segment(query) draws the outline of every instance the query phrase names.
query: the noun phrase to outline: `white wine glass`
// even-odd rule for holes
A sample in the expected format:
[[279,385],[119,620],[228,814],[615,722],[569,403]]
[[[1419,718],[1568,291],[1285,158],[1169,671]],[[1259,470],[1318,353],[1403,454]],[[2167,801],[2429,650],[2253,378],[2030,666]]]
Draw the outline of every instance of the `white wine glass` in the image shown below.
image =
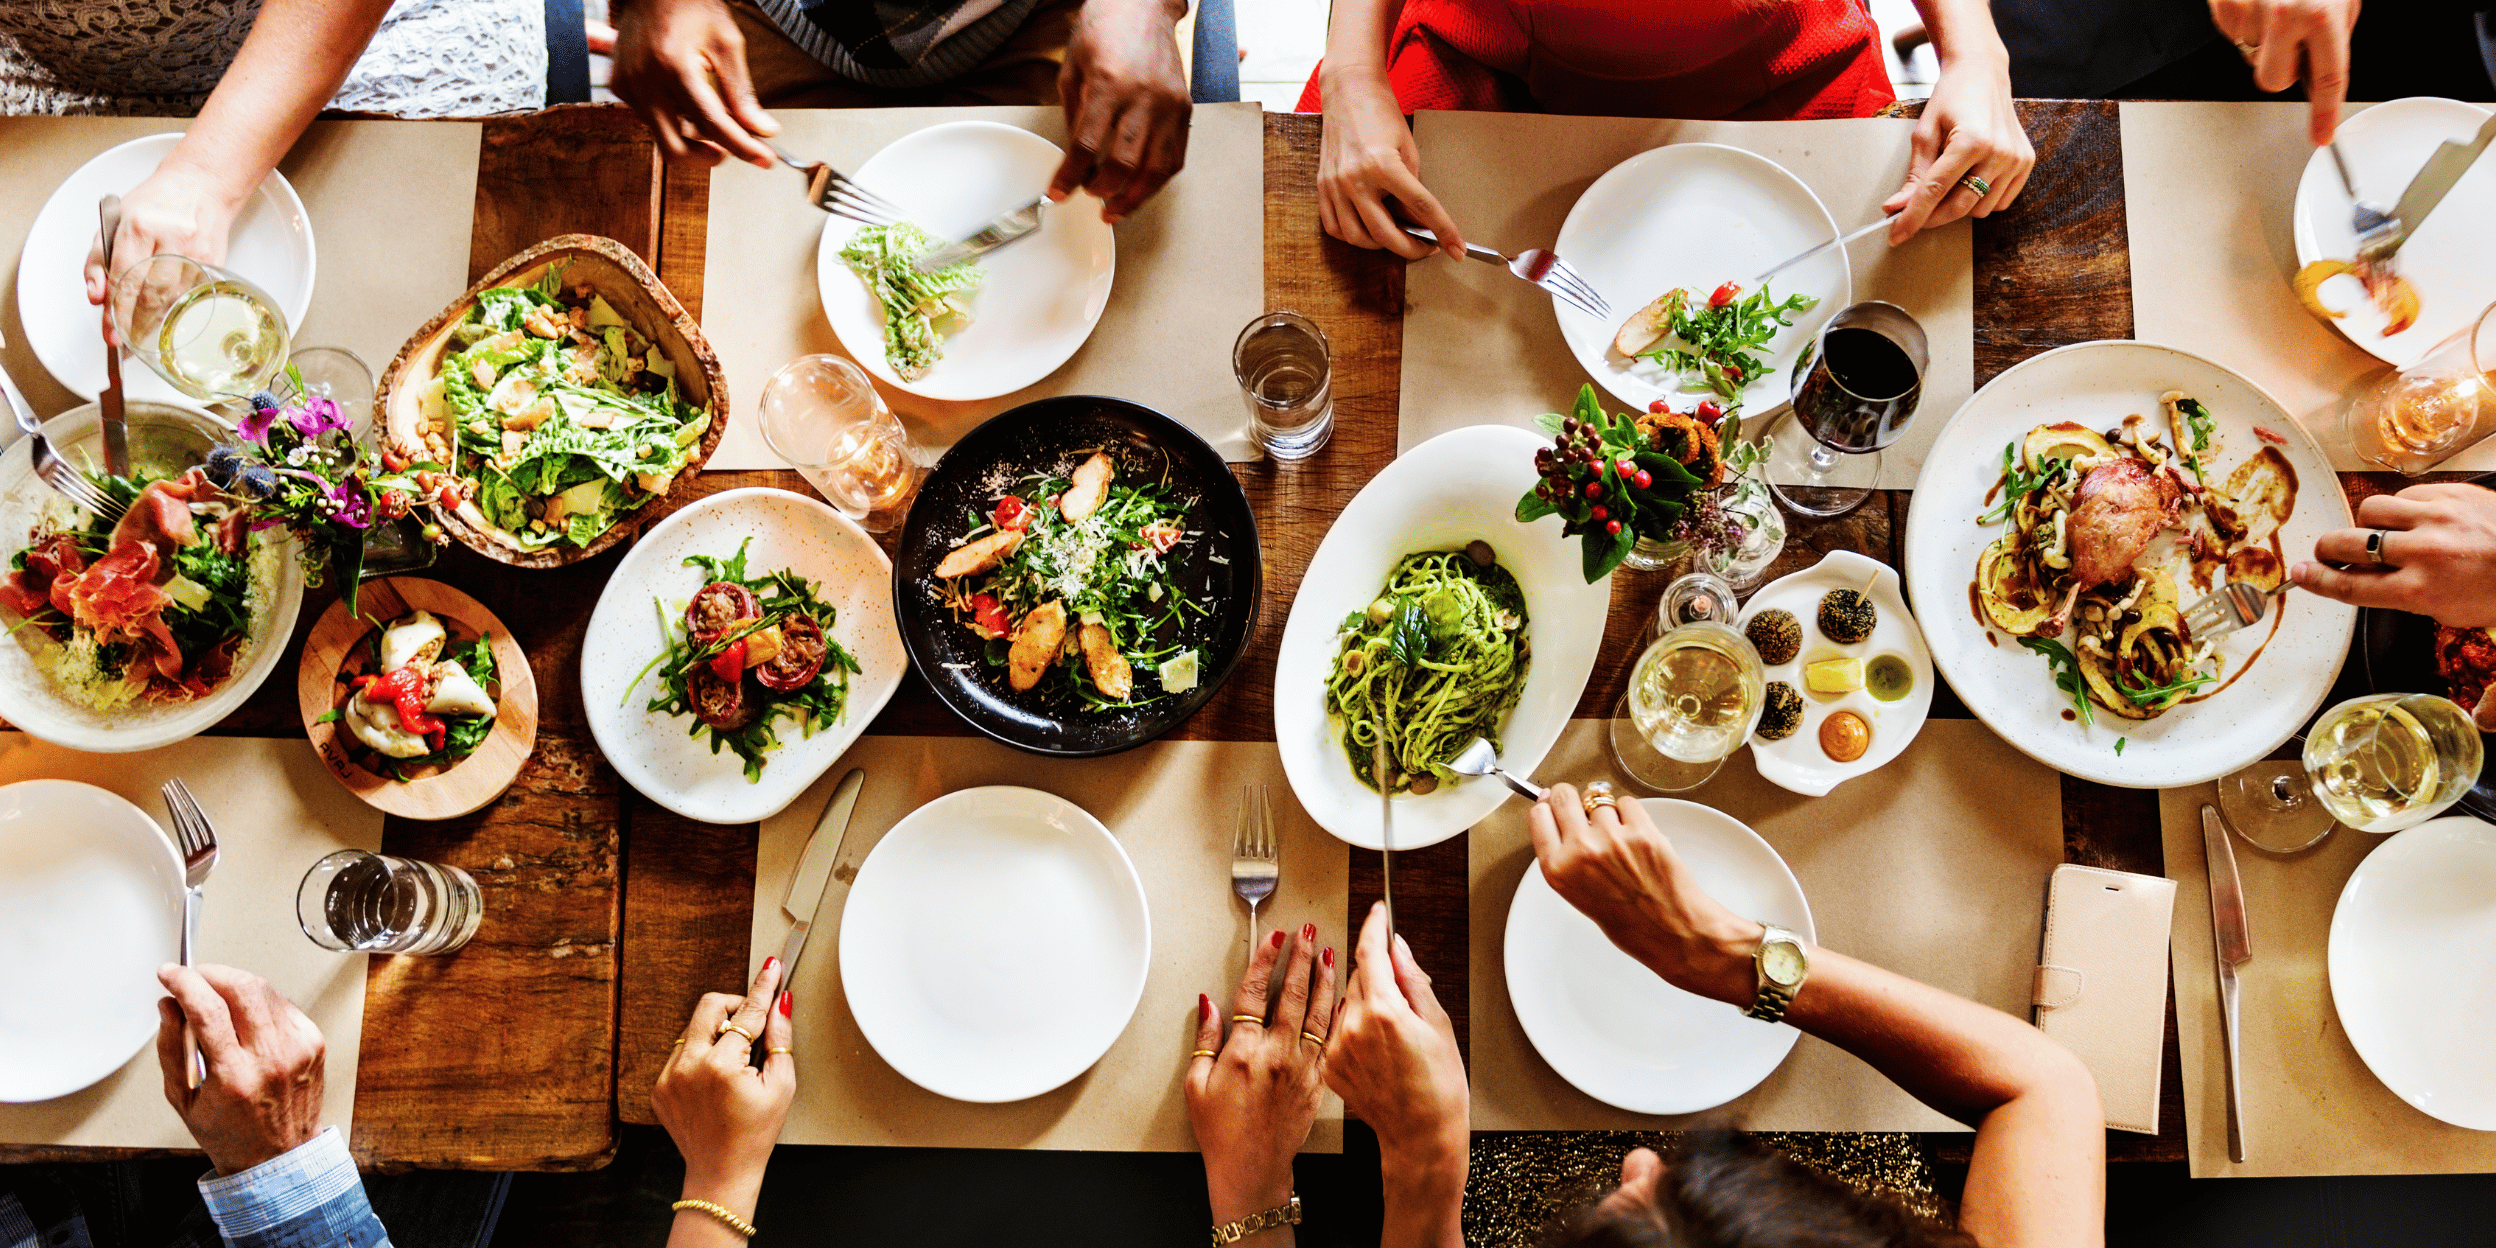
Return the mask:
[[1745,744],[1758,723],[1764,703],[1764,667],[1754,645],[1739,632],[1722,622],[1681,623],[1649,646],[1633,666],[1629,683],[1609,725],[1610,746],[1617,767],[1634,783],[1654,792],[1678,792],[1696,788],[1712,778],[1728,758]]
[[241,399],[270,386],[289,359],[291,340],[284,314],[266,293],[233,273],[165,252],[131,265],[114,279],[111,308],[119,344],[182,393],[201,400]]
[[2470,792],[2485,762],[2482,739],[2470,712],[2449,699],[2435,695],[2385,693],[2351,699],[2326,710],[2307,734],[2301,762],[2317,799],[2342,825],[2378,834],[2403,830],[2435,817]]

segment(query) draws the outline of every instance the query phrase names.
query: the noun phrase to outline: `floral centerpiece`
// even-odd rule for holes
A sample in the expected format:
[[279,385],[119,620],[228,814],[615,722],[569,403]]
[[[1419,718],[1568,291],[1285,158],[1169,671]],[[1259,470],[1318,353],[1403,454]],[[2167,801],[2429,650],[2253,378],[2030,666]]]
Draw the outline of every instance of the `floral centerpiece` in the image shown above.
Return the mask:
[[[284,526],[295,536],[307,583],[316,587],[337,576],[353,612],[363,567],[366,541],[376,526],[406,518],[421,503],[438,500],[455,506],[455,480],[438,465],[425,464],[394,470],[383,464],[377,451],[359,444],[338,404],[329,398],[303,394],[299,376],[296,399],[284,401],[265,391],[251,396],[252,412],[236,427],[240,440],[212,447],[203,466],[211,484],[249,503],[253,531]],[[423,540],[445,545],[449,538],[436,524],[424,527]]]
[[1697,498],[1720,483],[1725,467],[1716,430],[1695,417],[1664,410],[1637,416],[1607,413],[1591,384],[1582,386],[1572,414],[1547,413],[1537,419],[1556,444],[1536,452],[1537,484],[1516,505],[1516,519],[1528,523],[1555,514],[1563,518],[1565,535],[1583,537],[1583,572],[1589,584],[1602,578],[1628,558],[1639,539],[1670,540]]

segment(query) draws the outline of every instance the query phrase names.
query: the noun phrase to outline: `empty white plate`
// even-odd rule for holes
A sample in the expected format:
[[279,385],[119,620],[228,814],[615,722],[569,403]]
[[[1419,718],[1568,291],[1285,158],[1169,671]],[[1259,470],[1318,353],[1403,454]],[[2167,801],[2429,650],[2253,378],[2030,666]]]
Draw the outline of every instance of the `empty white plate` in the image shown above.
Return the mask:
[[2496,1068],[2488,1060],[2488,1037],[2496,1032],[2496,827],[2472,817],[2438,818],[2388,838],[2361,862],[2342,890],[2330,927],[2327,965],[2334,1006],[2350,1042],[2373,1073],[2396,1095],[2435,1119],[2474,1130],[2496,1130]]
[[[638,537],[610,577],[589,622],[582,649],[582,689],[592,736],[622,777],[650,799],[687,818],[721,824],[753,823],[777,813],[811,786],[864,731],[897,689],[908,662],[894,618],[889,561],[864,530],[818,499],[778,489],[743,488],[710,495],[672,514]],[[753,577],[788,567],[810,581],[838,615],[825,630],[858,660],[843,719],[808,736],[786,719],[759,778],[749,782],[734,751],[711,748],[709,734],[689,735],[694,720],[645,709],[659,686],[648,664],[662,651],[661,611],[673,619],[704,582],[702,570],[682,562],[693,554],[732,558],[747,539],[747,571]]]
[[[860,223],[828,215],[818,253],[817,280],[827,318],[847,353],[883,382],[911,394],[945,401],[974,401],[1010,394],[1049,376],[1085,343],[1106,306],[1115,270],[1115,234],[1100,218],[1101,201],[1081,192],[1047,208],[1038,232],[979,257],[986,281],[968,300],[974,322],[944,339],[942,357],[919,380],[904,382],[884,358],[882,306],[838,256]],[[854,181],[902,210],[903,216],[943,240],[962,239],[1045,192],[1064,155],[1058,146],[1028,131],[990,121],[961,121],[932,126],[890,143],[851,174]]]
[[[2348,313],[2331,323],[2352,343],[2394,365],[2405,366],[2476,317],[2496,298],[2496,241],[2491,241],[2487,223],[2496,218],[2496,160],[2481,158],[2469,168],[2401,248],[2394,266],[2420,294],[2417,322],[2404,331],[2386,337],[2387,322],[2354,277],[2334,277],[2319,293],[2326,305]],[[2411,97],[2375,105],[2346,118],[2337,129],[2337,141],[2362,196],[2391,209],[2432,153],[2446,140],[2469,141],[2489,117],[2486,107],[2435,97]],[[2293,236],[2300,267],[2319,259],[2352,259],[2356,250],[2348,197],[2326,149],[2316,149],[2298,183],[2293,214]]]
[[[1553,247],[1604,297],[1613,315],[1602,321],[1557,298],[1552,302],[1561,332],[1573,355],[1599,385],[1638,412],[1665,395],[1685,395],[1677,376],[1650,361],[1625,359],[1610,349],[1614,335],[1627,316],[1672,288],[1691,288],[1704,297],[1728,280],[1748,287],[1760,271],[1837,236],[1839,226],[1811,189],[1779,164],[1749,151],[1717,144],[1690,143],[1652,149],[1618,164],[1589,186],[1569,212]],[[1778,299],[1799,292],[1821,300],[1778,333],[1765,352],[1773,368],[1746,384],[1745,409],[1763,413],[1786,399],[1793,360],[1826,319],[1852,301],[1851,270],[1842,250],[1834,250],[1778,274],[1768,285]]]
[[[1734,1006],[1676,989],[1612,943],[1593,922],[1555,894],[1537,866],[1525,873],[1511,906],[1505,937],[1504,971],[1515,1014],[1533,1046],[1562,1078],[1595,1099],[1631,1112],[1656,1115],[1694,1113],[1726,1103],[1755,1087],[1783,1061],[1801,1034],[1789,1026],[1750,1019]],[[1787,928],[1816,943],[1816,931],[1800,885],[1776,851],[1743,823],[1713,808],[1674,799],[1641,799],[1645,810],[1672,842],[1699,887],[1740,915]]]
[[[104,194],[127,194],[152,174],[183,136],[179,132],[145,136],[110,148],[79,168],[53,192],[29,229],[20,259],[17,290],[20,321],[31,349],[62,386],[91,401],[105,385],[105,362],[99,309],[86,301],[83,271],[99,223],[98,204]],[[290,330],[299,329],[314,288],[316,261],[313,230],[301,200],[282,174],[272,171],[244,206],[233,224],[224,268],[264,290],[285,313]],[[124,358],[123,378],[125,397],[188,402],[186,398],[135,358]]]
[[152,1041],[158,1029],[156,968],[177,957],[184,874],[172,843],[147,814],[123,798],[93,786],[65,780],[31,780],[0,787],[0,1102],[33,1102],[64,1096],[106,1078]]
[[952,1099],[989,1103],[1015,1101],[1047,1093],[1091,1068],[1123,1032],[1139,1003],[1151,960],[1150,918],[1142,883],[1122,846],[1103,824],[1075,804],[1036,789],[997,785],[954,792],[922,806],[888,831],[858,870],[838,932],[844,994],[862,1032],[883,1059],[911,1082]]

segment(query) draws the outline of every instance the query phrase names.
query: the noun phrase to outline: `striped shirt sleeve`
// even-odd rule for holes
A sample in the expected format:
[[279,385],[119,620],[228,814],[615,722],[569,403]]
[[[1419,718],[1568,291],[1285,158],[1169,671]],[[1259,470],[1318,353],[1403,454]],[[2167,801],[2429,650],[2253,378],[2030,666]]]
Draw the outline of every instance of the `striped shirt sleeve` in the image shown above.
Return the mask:
[[291,1151],[236,1175],[203,1177],[198,1184],[208,1211],[228,1248],[389,1248],[386,1231],[372,1212],[355,1165],[339,1131],[333,1126]]

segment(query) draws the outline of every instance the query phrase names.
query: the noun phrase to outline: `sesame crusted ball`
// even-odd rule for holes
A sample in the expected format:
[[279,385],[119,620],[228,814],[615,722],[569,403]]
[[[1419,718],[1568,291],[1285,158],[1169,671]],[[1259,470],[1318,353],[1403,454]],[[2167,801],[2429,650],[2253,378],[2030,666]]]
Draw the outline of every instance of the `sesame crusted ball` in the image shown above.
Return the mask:
[[1792,613],[1781,609],[1772,609],[1758,614],[1747,625],[1745,634],[1758,650],[1764,666],[1778,666],[1791,662],[1798,655],[1803,636],[1798,621]]
[[1846,645],[1861,642],[1870,636],[1876,626],[1878,617],[1876,608],[1862,593],[1851,589],[1839,589],[1831,592],[1821,600],[1817,617],[1820,630],[1832,640]]
[[1798,691],[1788,682],[1776,681],[1767,684],[1763,712],[1755,735],[1765,740],[1781,740],[1793,734],[1802,725],[1803,703]]

